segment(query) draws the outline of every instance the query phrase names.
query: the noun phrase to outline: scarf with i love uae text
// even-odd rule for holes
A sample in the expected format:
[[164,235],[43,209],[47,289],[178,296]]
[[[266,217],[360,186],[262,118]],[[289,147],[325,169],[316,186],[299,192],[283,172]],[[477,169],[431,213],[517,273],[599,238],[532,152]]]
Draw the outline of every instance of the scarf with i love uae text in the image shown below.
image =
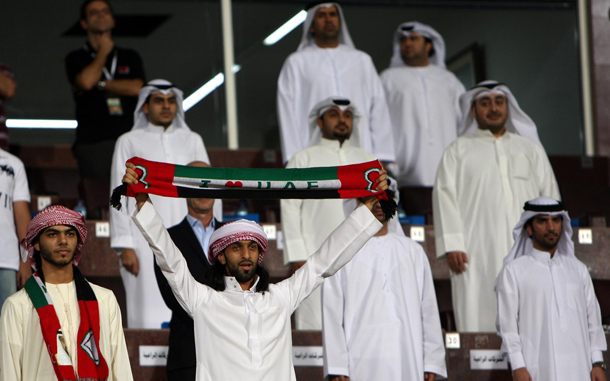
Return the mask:
[[77,336],[77,345],[78,379],[76,376],[66,343],[65,338],[52,301],[47,291],[44,281],[36,271],[25,283],[24,288],[29,296],[39,317],[42,333],[54,370],[59,381],[77,380],[84,381],[104,381],[108,379],[109,371],[107,364],[99,349],[100,326],[98,302],[91,287],[75,265],[73,266],[74,278],[80,316],[80,324]]
[[357,164],[340,166],[291,169],[267,169],[194,167],[149,161],[136,157],[127,160],[134,164],[139,178],[137,184],[124,184],[114,189],[111,198],[111,205],[120,211],[120,195],[134,197],[139,193],[146,193],[169,197],[235,199],[303,199],[358,198],[375,195],[380,199],[381,206],[387,219],[393,216],[397,207],[393,199],[388,197],[384,191],[376,191],[376,181],[380,174],[382,167],[378,160]]

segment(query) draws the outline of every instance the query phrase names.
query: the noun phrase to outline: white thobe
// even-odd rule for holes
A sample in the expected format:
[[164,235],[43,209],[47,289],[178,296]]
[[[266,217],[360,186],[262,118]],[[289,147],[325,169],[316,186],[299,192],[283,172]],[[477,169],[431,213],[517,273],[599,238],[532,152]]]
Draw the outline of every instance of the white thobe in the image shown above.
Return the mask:
[[461,119],[461,111],[459,105],[459,97],[465,90],[460,81],[448,70],[432,65],[424,67],[411,67],[405,66],[386,69],[381,75],[392,123],[394,144],[398,169],[397,178],[399,186],[423,186],[432,187],[434,184],[436,172],[444,151],[457,137],[459,123]]
[[447,378],[444,344],[433,280],[428,259],[422,247],[407,237],[392,233],[373,237],[347,265],[322,285],[323,313],[324,375],[348,375],[351,381],[390,380],[422,380],[426,371]]
[[[337,199],[282,199],[281,204],[281,216],[284,245],[284,260],[285,264],[293,262],[304,261],[317,250],[330,234],[345,218],[345,213],[343,207],[343,200]],[[370,161],[376,159],[373,155],[359,148],[350,146],[349,140],[342,145],[338,141],[322,138],[319,144],[301,151],[294,155],[288,164],[286,168],[297,168],[324,167],[353,164]],[[320,290],[316,290],[303,302],[295,313],[295,328],[299,330],[322,330]]]
[[451,272],[451,280],[454,314],[458,331],[470,332],[482,331],[491,332],[495,330],[496,300],[493,290],[495,279],[503,264],[503,259],[513,246],[512,229],[519,220],[525,202],[539,196],[546,196],[559,199],[559,193],[554,174],[543,148],[526,138],[508,132],[496,139],[489,130],[479,130],[472,134],[458,138],[448,147],[439,166],[433,196],[434,227],[437,256],[442,258],[447,252],[464,251],[469,259],[464,273],[457,275]]
[[[121,211],[110,208],[110,226],[111,248],[134,248],[139,262],[139,272],[136,277],[121,266],[121,275],[126,293],[128,328],[143,328],[160,329],[162,323],[170,320],[171,312],[164,302],[158,288],[154,273],[153,256],[146,242],[130,219],[130,215],[136,208],[134,199],[125,197],[121,199],[123,206]],[[120,136],[116,143],[111,170],[111,189],[119,185],[125,172],[125,162],[132,157],[136,156],[149,160],[184,165],[196,160],[209,163],[209,158],[202,139],[199,135],[187,129],[170,126],[165,130],[160,126],[155,126],[149,123],[148,127],[133,130]],[[186,199],[181,198],[169,198],[151,195],[167,228],[180,223],[187,213]]]
[[[23,289],[7,298],[2,308],[0,323],[0,379],[13,381],[48,380],[57,380],[42,334],[39,316],[24,288]],[[109,381],[133,380],[122,324],[120,308],[112,291],[90,283],[98,302],[100,327],[99,348],[109,368]],[[77,371],[77,336],[80,323],[80,316],[74,283],[58,285],[47,284],[47,290],[51,298],[68,347],[75,371]]]
[[533,249],[530,253],[509,262],[502,270],[498,278],[497,290],[498,304],[498,334],[503,338],[502,351],[508,354],[512,369],[526,367],[533,381],[542,381],[551,380],[558,381],[589,380],[593,362],[603,361],[602,351],[607,349],[606,339],[601,322],[601,313],[589,273],[585,265],[574,257],[556,253],[552,259],[549,253]]
[[157,261],[180,304],[194,320],[195,342],[197,353],[197,381],[282,380],[296,380],[292,359],[292,344],[290,316],[299,304],[304,299],[328,277],[334,274],[351,259],[370,237],[371,238],[382,226],[364,205],[356,209],[321,247],[294,275],[279,283],[270,285],[267,292],[255,292],[254,287],[244,292],[235,278],[226,277],[226,291],[219,292],[197,282],[189,272],[186,261],[171,239],[151,204],[147,202],[134,219],[151,246]]
[[291,54],[285,61],[278,80],[277,106],[279,119],[281,142],[284,161],[289,161],[296,152],[318,143],[310,141],[313,133],[309,125],[309,115],[316,103],[331,96],[337,96],[349,99],[356,108],[360,116],[358,124],[353,133],[358,135],[356,139],[360,147],[374,154],[379,160],[393,162],[395,159],[390,119],[383,89],[370,55],[342,44],[335,48],[323,49],[315,45]]

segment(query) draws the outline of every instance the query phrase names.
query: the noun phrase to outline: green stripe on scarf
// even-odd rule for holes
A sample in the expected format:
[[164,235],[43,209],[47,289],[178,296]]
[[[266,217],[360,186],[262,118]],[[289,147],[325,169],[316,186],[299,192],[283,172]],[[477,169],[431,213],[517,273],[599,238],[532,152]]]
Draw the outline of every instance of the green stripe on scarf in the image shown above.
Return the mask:
[[33,304],[35,309],[41,308],[49,304],[45,295],[45,290],[41,289],[34,276],[31,276],[25,283],[24,287],[30,298]]
[[[234,180],[236,179],[248,181],[285,181],[330,180],[337,179],[337,167],[306,168],[302,169],[260,169],[238,168],[219,168],[209,167],[205,169],[205,178],[219,180]],[[201,175],[201,167],[175,166],[174,177],[199,178]]]

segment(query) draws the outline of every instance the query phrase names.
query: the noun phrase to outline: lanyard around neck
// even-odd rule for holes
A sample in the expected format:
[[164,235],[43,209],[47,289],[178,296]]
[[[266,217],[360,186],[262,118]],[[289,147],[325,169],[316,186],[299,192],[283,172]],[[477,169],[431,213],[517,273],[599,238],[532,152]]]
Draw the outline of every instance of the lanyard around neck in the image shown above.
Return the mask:
[[[104,64],[103,70],[103,73],[106,80],[113,80],[116,72],[117,63],[118,57],[117,59],[118,54],[116,49],[114,49],[114,52],[112,61],[111,65],[111,69],[109,72],[108,70]],[[91,49],[90,48],[86,43],[85,45],[85,50],[89,51],[91,55],[92,59],[96,57],[97,53]]]

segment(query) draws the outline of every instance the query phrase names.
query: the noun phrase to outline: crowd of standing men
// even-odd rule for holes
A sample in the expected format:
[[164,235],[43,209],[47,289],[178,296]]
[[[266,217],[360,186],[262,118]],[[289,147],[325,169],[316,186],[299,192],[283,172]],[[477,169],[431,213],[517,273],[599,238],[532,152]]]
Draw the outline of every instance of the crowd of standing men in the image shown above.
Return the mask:
[[[394,35],[390,66],[378,75],[370,56],[354,47],[341,6],[336,3],[317,3],[308,8],[299,49],[286,59],[278,78],[277,107],[283,158],[287,168],[327,167],[379,160],[388,168],[390,193],[398,199],[398,186],[432,186],[437,257],[446,258],[451,272],[452,299],[457,329],[462,332],[499,331],[516,380],[606,380],[602,353],[606,348],[599,308],[587,270],[574,256],[569,216],[562,206],[555,177],[533,122],[522,109],[506,84],[486,80],[468,91],[445,66],[445,41],[433,27],[414,21],[400,24]],[[281,214],[285,263],[291,265],[294,275],[272,286],[261,263],[268,242],[259,225],[243,221],[223,225],[221,200],[170,198],[140,195],[125,202],[122,210],[110,212],[111,246],[118,253],[127,300],[128,328],[156,328],[171,320],[168,380],[295,379],[290,353],[290,315],[295,311],[296,330],[323,330],[325,376],[332,380],[433,380],[447,377],[444,345],[430,265],[421,245],[406,237],[396,219],[388,220],[375,198],[360,199],[360,207],[340,200],[281,200]],[[22,162],[0,150],[2,195],[10,195],[11,203],[3,203],[4,252],[0,257],[3,308],[0,320],[0,379],[37,379],[131,379],[118,306],[111,292],[87,282],[77,270],[87,232],[81,217],[66,208],[50,207],[29,221],[29,193]],[[82,177],[110,177],[111,189],[122,183],[137,184],[135,168],[124,163],[131,157],[205,168],[211,164],[203,140],[186,125],[182,91],[168,80],[156,79],[146,83],[142,61],[134,50],[116,47],[111,36],[116,21],[107,0],[86,0],[81,7],[81,25],[88,35],[84,45],[66,56],[66,68],[76,104],[77,135],[73,150]],[[0,77],[0,91],[11,76],[5,69]],[[377,182],[378,189],[388,189],[384,173]],[[18,240],[22,241],[23,262],[19,264]]]

